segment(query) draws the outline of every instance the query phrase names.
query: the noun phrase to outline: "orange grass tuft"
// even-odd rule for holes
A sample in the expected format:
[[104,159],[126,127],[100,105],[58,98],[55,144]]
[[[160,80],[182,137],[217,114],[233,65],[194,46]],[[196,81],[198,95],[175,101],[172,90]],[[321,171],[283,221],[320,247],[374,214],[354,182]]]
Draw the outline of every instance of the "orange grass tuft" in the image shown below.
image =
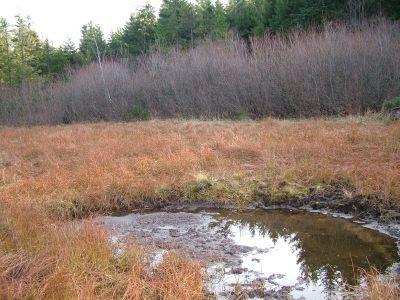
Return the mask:
[[204,299],[204,288],[202,274],[200,265],[188,259],[183,258],[176,254],[170,253],[157,268],[153,277],[154,279],[153,285],[155,286],[158,294],[158,298],[168,300],[173,300],[178,297],[181,299]]
[[388,276],[382,276],[377,270],[373,268],[369,272],[363,271],[365,280],[365,284],[363,286],[355,288],[357,296],[355,298],[359,300],[400,300],[400,293],[398,283],[395,278]]
[[103,231],[97,226],[88,221],[80,224],[55,227],[44,232],[47,238],[42,240],[42,245],[46,247],[37,252],[31,249],[17,251],[6,254],[0,252],[0,295],[2,299],[23,299],[27,298],[38,299],[154,299],[204,299],[204,294],[201,266],[194,262],[183,258],[176,254],[171,254],[151,273],[147,255],[140,247],[132,245],[127,247],[126,251],[119,255],[115,255],[115,249],[110,245],[107,233]]

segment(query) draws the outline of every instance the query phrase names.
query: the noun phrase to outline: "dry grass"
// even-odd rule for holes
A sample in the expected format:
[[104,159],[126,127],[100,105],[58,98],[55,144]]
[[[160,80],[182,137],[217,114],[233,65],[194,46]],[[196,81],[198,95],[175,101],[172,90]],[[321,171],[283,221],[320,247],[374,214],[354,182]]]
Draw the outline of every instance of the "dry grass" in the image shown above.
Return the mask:
[[120,124],[114,123],[86,124],[60,127],[6,128],[0,131],[0,161],[1,171],[0,184],[2,199],[4,203],[39,205],[58,213],[72,212],[77,215],[88,210],[95,212],[130,207],[148,199],[163,200],[170,191],[179,189],[188,193],[177,195],[184,198],[192,195],[184,188],[191,183],[207,181],[211,184],[211,191],[217,194],[230,194],[224,201],[235,201],[235,192],[241,195],[241,202],[252,201],[244,191],[233,190],[255,180],[274,188],[281,186],[284,181],[300,191],[323,184],[345,181],[355,187],[355,192],[363,195],[382,194],[387,200],[400,198],[400,122],[387,123],[359,118],[335,120],[279,121],[270,118],[260,122],[239,122],[157,121]]
[[364,196],[380,195],[384,205],[391,204],[399,208],[400,190],[400,122],[385,123],[373,117],[330,120],[317,119],[295,121],[268,119],[259,122],[181,121],[156,121],[121,124],[115,123],[85,124],[55,127],[3,128],[0,132],[0,291],[0,298],[56,298],[105,299],[114,298],[137,299],[199,299],[203,297],[203,284],[199,265],[174,255],[170,257],[154,271],[155,276],[150,276],[145,254],[134,245],[122,256],[115,256],[113,247],[108,244],[108,235],[89,221],[75,227],[67,224],[66,219],[131,208],[149,201],[160,202],[169,200],[184,201],[207,199],[238,204],[250,203],[255,190],[261,186],[272,191],[284,191],[294,194],[307,194],[309,189],[342,182],[354,188],[346,192]]
[[400,293],[399,289],[398,282],[395,278],[386,276],[382,276],[376,269],[372,268],[369,272],[363,271],[363,275],[365,279],[364,285],[360,287],[355,287],[356,295],[358,296],[354,297],[359,300],[384,300],[388,299],[392,300],[396,300],[400,299]]
[[201,266],[193,261],[181,257],[176,254],[172,254],[165,258],[162,264],[150,273],[149,259],[143,249],[137,246],[129,246],[123,254],[116,256],[115,249],[110,245],[107,234],[89,222],[77,227],[57,226],[53,224],[52,229],[43,228],[43,236],[40,242],[44,248],[39,250],[30,248],[22,249],[0,255],[0,299],[7,299],[162,299],[203,299],[204,294]]

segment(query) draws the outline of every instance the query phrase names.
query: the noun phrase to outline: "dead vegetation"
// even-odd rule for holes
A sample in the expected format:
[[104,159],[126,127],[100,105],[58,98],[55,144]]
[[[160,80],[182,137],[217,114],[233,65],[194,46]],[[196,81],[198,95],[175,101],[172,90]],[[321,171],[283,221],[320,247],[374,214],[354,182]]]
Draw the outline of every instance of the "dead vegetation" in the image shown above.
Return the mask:
[[66,79],[54,83],[32,82],[26,85],[26,99],[22,99],[17,89],[0,86],[0,124],[11,125],[72,123],[77,122],[157,118],[228,118],[232,119],[272,117],[312,117],[356,114],[380,110],[384,101],[400,95],[400,27],[398,23],[382,19],[374,19],[355,27],[338,23],[326,24],[324,30],[294,31],[287,35],[276,35],[252,40],[252,50],[249,54],[248,44],[234,40],[206,43],[186,52],[154,53],[132,60],[116,60],[104,62],[103,66],[106,85],[110,92],[111,100],[104,93],[104,85],[98,64],[93,63],[70,73]]
[[400,292],[398,283],[398,279],[390,276],[381,275],[376,269],[373,268],[369,271],[362,271],[364,280],[364,285],[355,288],[356,299],[361,300],[383,300],[385,299],[396,300],[400,299]]

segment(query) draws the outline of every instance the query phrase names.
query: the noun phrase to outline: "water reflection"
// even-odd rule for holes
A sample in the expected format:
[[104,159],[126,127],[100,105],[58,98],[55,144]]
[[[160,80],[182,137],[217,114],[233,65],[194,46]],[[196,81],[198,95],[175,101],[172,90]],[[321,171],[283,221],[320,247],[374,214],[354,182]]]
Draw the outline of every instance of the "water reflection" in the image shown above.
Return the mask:
[[286,275],[278,284],[283,285],[293,285],[301,279],[304,285],[298,294],[313,298],[323,292],[328,297],[343,281],[352,285],[359,284],[359,279],[355,271],[361,268],[368,269],[372,266],[383,272],[388,267],[399,259],[395,242],[392,238],[343,219],[335,218],[323,215],[300,212],[258,210],[249,212],[239,212],[220,211],[215,217],[216,223],[209,226],[220,226],[225,235],[234,239],[236,243],[269,250],[263,253],[258,251],[243,257],[243,266],[249,269],[256,270],[266,275],[277,273]]
[[147,246],[154,255],[154,264],[159,263],[165,253],[175,248],[207,263],[210,280],[207,283],[209,290],[215,292],[222,300],[238,282],[250,291],[254,282],[265,283],[265,293],[274,293],[261,298],[269,299],[274,298],[286,299],[289,294],[295,298],[303,296],[307,299],[339,299],[343,281],[355,286],[360,280],[354,271],[360,268],[368,269],[372,265],[382,272],[388,267],[399,260],[395,240],[387,236],[346,220],[318,214],[277,210],[272,211],[256,210],[245,212],[237,212],[226,210],[199,210],[185,211],[157,211],[118,216],[101,217],[101,222],[111,230],[114,243],[123,244],[131,239]]

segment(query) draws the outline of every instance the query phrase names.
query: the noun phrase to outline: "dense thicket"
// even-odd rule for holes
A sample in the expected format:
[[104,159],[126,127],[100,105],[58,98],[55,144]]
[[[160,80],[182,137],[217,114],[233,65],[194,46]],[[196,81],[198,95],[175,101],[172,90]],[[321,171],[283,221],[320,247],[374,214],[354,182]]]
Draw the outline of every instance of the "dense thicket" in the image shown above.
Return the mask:
[[71,73],[66,80],[53,83],[31,83],[26,85],[25,97],[21,97],[17,89],[3,87],[0,93],[0,124],[25,124],[66,123],[82,121],[141,119],[151,117],[175,117],[234,118],[272,116],[284,117],[348,114],[380,109],[384,100],[400,94],[400,24],[381,19],[354,26],[337,23],[327,24],[323,30],[296,31],[283,35],[267,35],[263,38],[251,39],[252,52],[248,52],[248,44],[239,40],[210,42],[184,52],[155,53],[130,60],[116,59],[106,61],[103,65],[104,78],[98,63],[92,63]]
[[0,17],[0,84],[19,86],[23,95],[25,82],[40,77],[47,80],[61,77],[68,68],[91,63],[99,58],[116,58],[136,56],[156,51],[182,50],[200,44],[205,40],[224,40],[228,38],[245,39],[248,43],[250,37],[289,31],[295,27],[305,29],[314,28],[327,21],[340,19],[352,23],[357,23],[369,16],[385,15],[393,19],[400,19],[400,1],[392,0],[231,0],[224,6],[220,0],[199,0],[195,2],[187,0],[164,0],[157,16],[153,7],[147,5],[133,14],[124,27],[114,32],[107,41],[100,27],[92,23],[84,24],[81,39],[78,49],[70,40],[60,47],[52,47],[48,41],[40,41],[30,25],[30,20],[17,16],[13,27]]

